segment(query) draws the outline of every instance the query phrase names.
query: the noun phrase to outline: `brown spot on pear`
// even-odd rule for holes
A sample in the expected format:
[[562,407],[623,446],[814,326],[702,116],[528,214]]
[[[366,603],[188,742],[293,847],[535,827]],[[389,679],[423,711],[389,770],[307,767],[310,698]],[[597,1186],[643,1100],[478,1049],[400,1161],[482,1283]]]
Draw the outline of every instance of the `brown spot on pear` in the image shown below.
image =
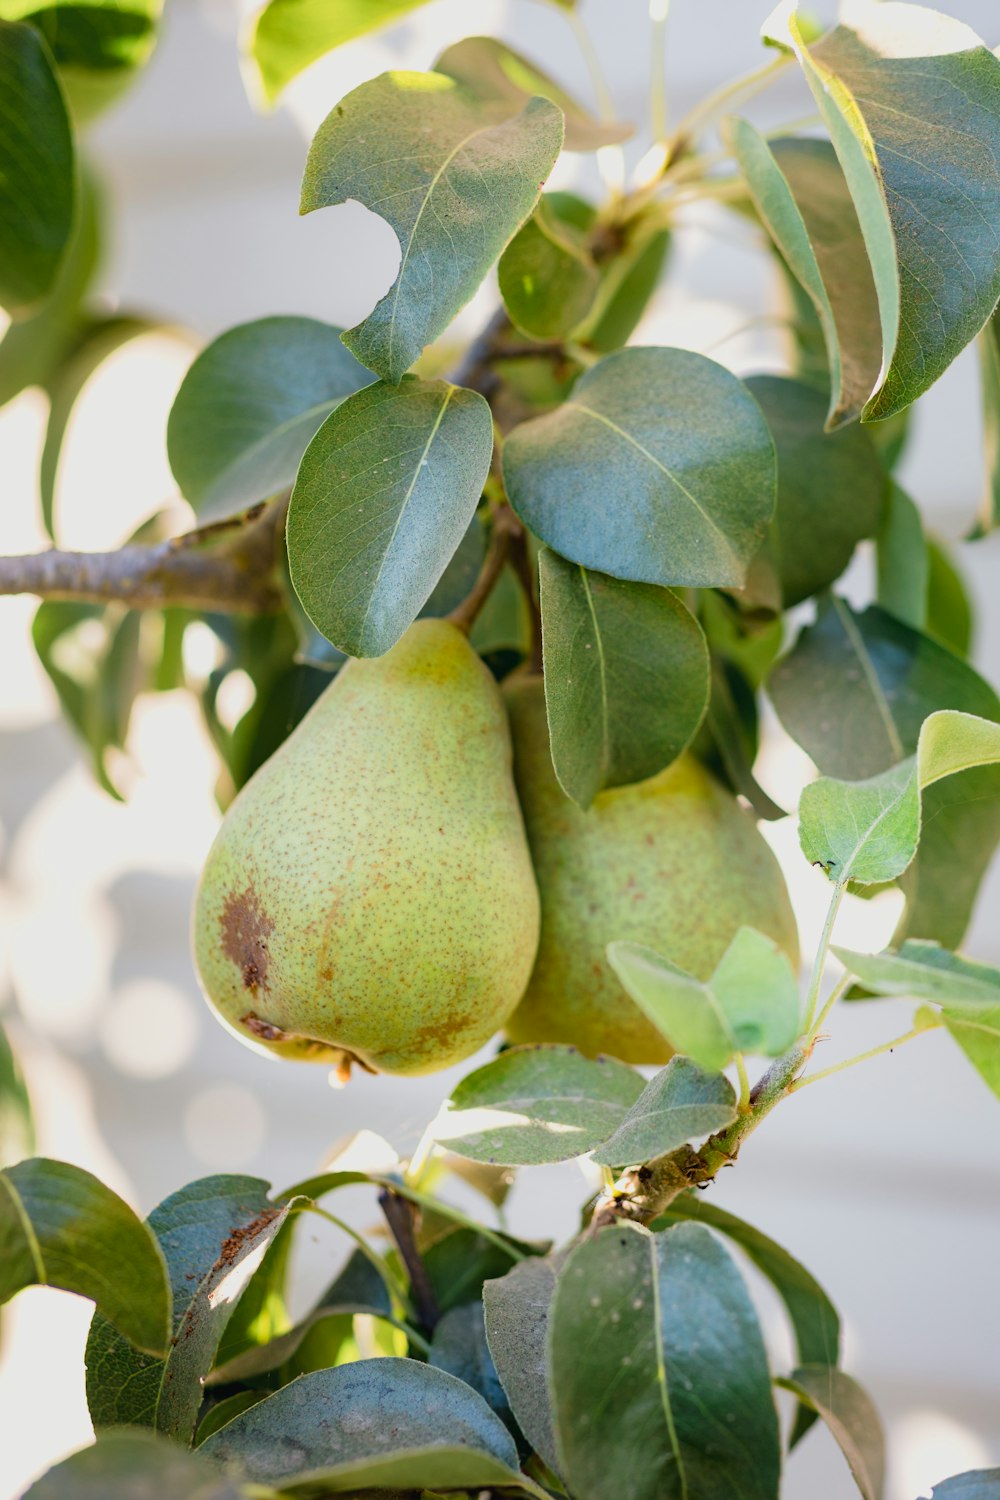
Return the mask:
[[470,1056],[504,1025],[520,999],[534,963],[539,933],[538,895],[511,771],[510,735],[502,700],[489,672],[456,626],[430,619],[417,622],[385,657],[348,662],[286,742],[241,791],[226,814],[201,876],[194,919],[194,954],[205,995],[229,1029],[250,1045],[273,1054],[342,1066],[345,1057],[368,1069],[405,1074],[429,1073]]
[[625,993],[606,960],[606,945],[617,938],[649,945],[700,979],[707,979],[741,924],[751,926],[773,938],[797,965],[798,935],[781,869],[751,817],[693,756],[685,755],[649,781],[600,793],[586,812],[566,797],[555,775],[550,756],[542,678],[518,672],[503,685],[514,740],[515,774],[541,897],[542,929],[537,962],[522,1002],[506,1028],[511,1041],[573,1043],[586,1054],[609,1053],[629,1063],[664,1063],[671,1056],[670,1046]]

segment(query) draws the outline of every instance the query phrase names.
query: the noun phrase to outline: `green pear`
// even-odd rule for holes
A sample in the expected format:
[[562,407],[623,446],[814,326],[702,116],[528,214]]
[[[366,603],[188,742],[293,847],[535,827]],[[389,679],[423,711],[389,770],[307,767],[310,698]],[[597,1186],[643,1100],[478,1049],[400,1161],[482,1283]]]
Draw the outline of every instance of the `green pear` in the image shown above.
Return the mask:
[[539,934],[539,900],[512,778],[510,736],[502,699],[490,674],[458,627],[428,618],[416,623],[383,658],[349,662],[291,735],[234,800],[211,849],[198,890],[194,923],[195,954],[203,989],[226,1025],[243,1040],[284,1056],[332,1062],[345,1077],[354,1061],[367,1070],[411,1075],[431,1072],[468,1057],[502,1027],[522,995],[534,962]]
[[700,979],[707,979],[740,926],[753,926],[774,939],[797,965],[798,947],[796,926],[780,867],[752,819],[696,759],[686,754],[649,781],[600,793],[586,812],[570,800],[558,783],[551,763],[542,678],[516,673],[504,686],[513,731],[515,772],[542,902],[542,930],[537,962],[524,997],[506,1029],[512,1042],[569,1042],[590,1056],[605,1052],[629,1063],[661,1063],[670,1059],[671,1047],[625,993],[606,960],[608,942],[622,938],[648,945]]

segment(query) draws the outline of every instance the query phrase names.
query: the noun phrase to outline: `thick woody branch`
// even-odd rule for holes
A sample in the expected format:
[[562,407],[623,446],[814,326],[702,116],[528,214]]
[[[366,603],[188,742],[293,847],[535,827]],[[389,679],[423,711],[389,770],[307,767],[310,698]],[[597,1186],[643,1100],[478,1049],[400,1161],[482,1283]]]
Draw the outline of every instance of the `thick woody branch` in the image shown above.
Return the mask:
[[211,612],[262,614],[281,610],[283,601],[276,570],[285,506],[277,501],[270,506],[256,508],[238,523],[206,528],[156,544],[131,544],[112,552],[70,552],[53,549],[40,553],[0,558],[0,595],[33,594],[43,599],[103,604],[117,602],[132,608],[182,607]]

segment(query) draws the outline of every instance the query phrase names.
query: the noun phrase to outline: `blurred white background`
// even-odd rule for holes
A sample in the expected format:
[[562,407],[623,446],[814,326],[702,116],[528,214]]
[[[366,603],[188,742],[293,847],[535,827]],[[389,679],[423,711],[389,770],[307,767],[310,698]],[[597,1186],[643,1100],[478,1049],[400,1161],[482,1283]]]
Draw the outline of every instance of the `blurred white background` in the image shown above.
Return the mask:
[[[191,697],[175,693],[140,701],[123,772],[130,798],[118,806],[93,785],[29,644],[32,600],[0,600],[0,1011],[27,1070],[40,1121],[40,1150],[95,1170],[144,1211],[185,1181],[209,1171],[251,1170],[281,1187],[313,1170],[337,1138],[358,1127],[376,1128],[402,1149],[412,1146],[450,1084],[450,1074],[412,1082],[358,1077],[344,1093],[331,1092],[323,1070],[276,1065],[237,1046],[211,1019],[198,995],[187,940],[193,882],[216,827],[215,763]],[[471,31],[496,31],[539,60],[585,99],[589,78],[563,15],[531,0],[437,0],[394,31],[350,46],[306,74],[277,115],[260,117],[247,101],[237,63],[238,0],[167,0],[163,41],[144,78],[93,132],[90,146],[112,200],[112,234],[100,281],[110,299],[191,330],[190,341],[162,334],[129,344],[91,383],[73,420],[57,500],[62,545],[112,547],[174,493],[164,452],[165,416],[195,343],[247,318],[303,312],[347,326],[365,313],[393,278],[397,254],[392,233],[357,205],[298,219],[298,186],[308,136],[344,91],[389,65],[428,66],[444,45]],[[1000,1106],[943,1036],[935,1035],[800,1096],[776,1114],[714,1194],[795,1252],[822,1281],[846,1317],[847,1366],[869,1386],[889,1425],[892,1500],[914,1500],[949,1472],[1000,1462],[1000,1315],[995,1288],[1000,1254]],[[89,1438],[81,1364],[89,1307],[65,1294],[33,1290],[5,1310],[0,1351],[0,1500],[11,1500],[42,1468]],[[781,366],[774,328],[754,321],[772,305],[768,261],[734,220],[704,206],[688,209],[669,283],[640,331],[640,341],[697,347],[743,372]],[[967,530],[983,484],[975,361],[966,354],[921,406],[903,477],[932,525],[951,539]],[[675,116],[717,83],[757,65],[764,0],[674,0],[669,35],[670,104]],[[34,490],[46,403],[31,391],[0,412],[0,552],[44,546]],[[641,126],[630,162],[642,155],[649,45],[646,0],[582,0],[621,114]],[[512,1198],[512,1227],[532,1236],[567,1237],[587,1188],[576,1167],[527,1174]],[[994,684],[1000,682],[998,539],[958,548],[978,603],[978,662]],[[817,1429],[790,1463],[787,1500],[846,1500],[855,1490],[833,1444]],[[822,1062],[836,1061],[905,1029],[906,1010],[889,1002],[842,1010]],[[768,831],[785,862],[809,954],[827,901],[824,878],[803,864],[790,823]],[[788,806],[811,768],[772,728],[759,770],[763,782]],[[897,911],[893,898],[845,909],[842,939],[875,949],[889,938]],[[995,870],[966,946],[972,954],[1000,963]],[[753,111],[763,122],[807,114],[809,99],[791,73]],[[952,0],[949,7],[995,44],[1000,38],[995,0]],[[791,1358],[776,1304],[760,1292],[777,1363]],[[592,164],[570,156],[551,185],[593,185]],[[331,1247],[305,1243],[306,1271],[315,1284],[329,1274]],[[211,669],[214,638],[189,632],[191,670]],[[871,560],[860,557],[848,586],[863,599]],[[492,294],[486,292],[462,326],[473,326]],[[354,1216],[364,1224],[375,1211],[359,1199]]]

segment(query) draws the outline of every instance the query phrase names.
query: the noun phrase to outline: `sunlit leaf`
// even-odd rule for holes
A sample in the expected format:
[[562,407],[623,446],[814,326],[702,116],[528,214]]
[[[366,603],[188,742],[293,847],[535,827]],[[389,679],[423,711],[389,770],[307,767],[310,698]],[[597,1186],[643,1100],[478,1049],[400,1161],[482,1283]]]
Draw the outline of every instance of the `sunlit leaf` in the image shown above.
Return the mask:
[[705,1072],[687,1057],[677,1055],[652,1079],[611,1137],[594,1151],[594,1161],[614,1167],[640,1164],[673,1150],[689,1141],[702,1138],[732,1123],[737,1114],[735,1095],[731,1085],[723,1075]]

